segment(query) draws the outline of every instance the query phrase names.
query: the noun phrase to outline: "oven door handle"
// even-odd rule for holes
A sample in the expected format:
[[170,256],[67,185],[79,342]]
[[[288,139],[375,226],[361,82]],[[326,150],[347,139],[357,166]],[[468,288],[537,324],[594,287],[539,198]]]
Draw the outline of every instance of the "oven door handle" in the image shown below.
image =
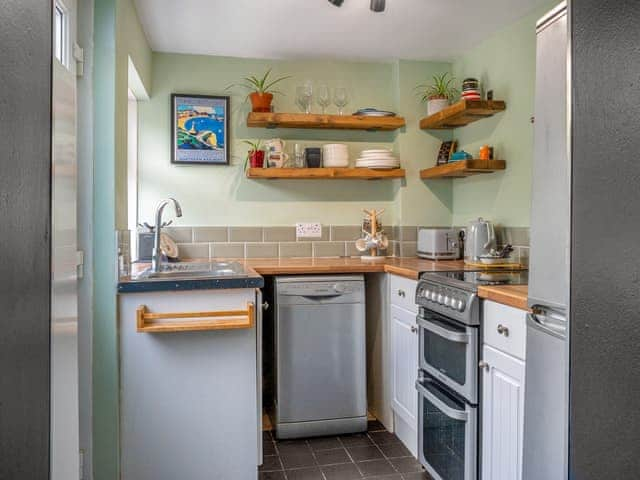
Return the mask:
[[448,330],[438,325],[429,322],[419,317],[418,316],[417,321],[420,327],[430,331],[444,338],[453,342],[460,343],[469,343],[469,334],[465,333]]
[[420,394],[421,394],[430,402],[443,413],[448,417],[455,420],[467,422],[470,413],[465,410],[458,410],[451,407],[447,405],[439,399],[424,386],[420,381],[416,381],[416,388]]

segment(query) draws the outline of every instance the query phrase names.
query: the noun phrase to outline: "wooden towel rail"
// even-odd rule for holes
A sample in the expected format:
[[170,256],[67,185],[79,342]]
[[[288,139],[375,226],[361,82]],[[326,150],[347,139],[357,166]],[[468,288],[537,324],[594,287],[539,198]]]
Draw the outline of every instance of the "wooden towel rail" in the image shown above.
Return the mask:
[[[213,311],[195,312],[160,313],[150,313],[145,305],[139,306],[136,313],[137,333],[163,333],[193,331],[202,331],[236,329],[249,329],[254,326],[255,318],[255,306],[253,302],[248,302],[246,310]],[[161,320],[176,320],[178,319],[194,319],[193,321],[171,322]]]

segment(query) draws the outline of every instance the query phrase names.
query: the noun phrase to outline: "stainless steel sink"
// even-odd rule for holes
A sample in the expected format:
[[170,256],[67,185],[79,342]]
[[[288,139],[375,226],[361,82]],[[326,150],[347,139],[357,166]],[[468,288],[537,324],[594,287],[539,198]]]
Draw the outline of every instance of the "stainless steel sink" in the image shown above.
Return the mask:
[[184,262],[176,263],[163,263],[159,272],[154,272],[150,268],[140,273],[135,279],[181,279],[204,278],[212,278],[247,277],[249,274],[243,265],[238,262],[210,262],[206,263]]

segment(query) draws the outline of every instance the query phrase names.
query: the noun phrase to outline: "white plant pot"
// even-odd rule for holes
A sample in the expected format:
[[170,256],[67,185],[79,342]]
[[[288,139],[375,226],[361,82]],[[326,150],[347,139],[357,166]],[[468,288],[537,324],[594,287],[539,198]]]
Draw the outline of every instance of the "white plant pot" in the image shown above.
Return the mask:
[[427,107],[429,116],[441,111],[449,106],[449,99],[434,99],[428,100]]

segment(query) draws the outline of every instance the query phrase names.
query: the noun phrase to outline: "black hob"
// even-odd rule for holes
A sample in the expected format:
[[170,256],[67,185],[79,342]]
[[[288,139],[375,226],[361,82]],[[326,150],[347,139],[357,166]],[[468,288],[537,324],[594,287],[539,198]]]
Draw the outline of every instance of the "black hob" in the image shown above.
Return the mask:
[[461,288],[472,291],[477,291],[477,286],[502,285],[528,285],[528,270],[511,271],[501,270],[483,270],[481,271],[458,271],[434,272],[424,273],[421,277],[422,280],[428,280]]

